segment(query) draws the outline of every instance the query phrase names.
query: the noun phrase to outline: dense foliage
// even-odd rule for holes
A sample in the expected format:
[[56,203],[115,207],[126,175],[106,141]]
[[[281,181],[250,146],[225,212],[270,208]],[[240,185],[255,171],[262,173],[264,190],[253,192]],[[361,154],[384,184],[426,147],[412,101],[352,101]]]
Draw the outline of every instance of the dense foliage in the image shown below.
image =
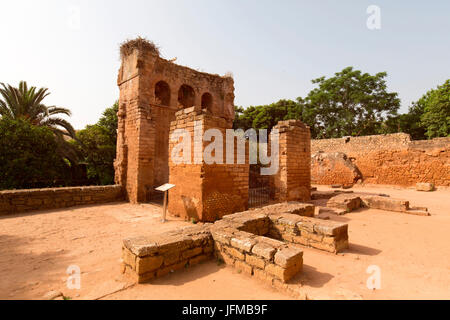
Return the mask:
[[402,132],[410,134],[413,139],[423,139],[444,136],[449,136],[450,118],[449,92],[450,80],[435,90],[431,90],[411,106],[408,113],[399,115],[400,100],[397,93],[388,91],[385,79],[387,75],[385,72],[372,75],[348,67],[329,78],[322,77],[312,81],[318,86],[310,92],[305,98],[298,97],[296,101],[290,100],[281,100],[270,105],[252,106],[245,109],[241,107],[236,107],[236,116],[234,127],[246,130],[250,128],[261,129],[271,129],[279,120],[298,119],[311,127],[312,137],[317,139],[326,138],[338,138],[346,136],[360,136]]
[[46,106],[42,101],[50,94],[47,88],[43,88],[37,89],[35,86],[29,87],[26,81],[20,81],[18,88],[0,82],[0,117],[8,119],[23,119],[28,121],[35,126],[46,127],[52,131],[56,140],[57,146],[56,151],[62,159],[67,159],[75,166],[77,161],[75,151],[66,141],[66,137],[75,137],[75,130],[69,122],[59,116],[71,116],[71,111],[65,108],[53,106]]
[[71,141],[77,147],[81,162],[85,164],[87,169],[87,176],[91,184],[95,184],[106,185],[114,183],[114,168],[113,164],[116,154],[117,123],[118,101],[111,107],[106,109],[96,125],[89,125],[84,129],[77,132],[77,141]]
[[[43,100],[49,94],[45,88],[28,87],[27,82],[21,82],[17,88],[2,83],[0,89],[0,189],[25,188],[77,185],[105,185],[114,183],[114,168],[113,164],[116,154],[118,102],[106,109],[97,123],[75,133],[69,122],[57,115],[71,116],[69,109],[43,105]],[[397,114],[400,104],[397,93],[388,91],[385,80],[386,73],[371,75],[348,67],[329,78],[323,77],[313,80],[316,87],[306,97],[293,100],[281,100],[270,105],[243,107],[236,107],[235,128],[272,129],[280,120],[299,119],[310,126],[313,138],[332,138],[401,132],[410,133],[413,139],[421,139],[450,136],[450,80],[423,95],[418,101],[414,102],[406,114]]]
[[0,118],[0,189],[40,188],[66,185],[71,179],[72,170],[68,163],[63,160],[55,151],[58,147],[54,137],[53,133],[49,128],[36,126],[24,119],[18,119]]
[[416,104],[417,108],[424,111],[423,112],[420,118],[420,122],[426,131],[425,134],[428,138],[443,137],[450,136],[450,79],[436,89],[428,91]]
[[114,173],[113,162],[115,158],[118,102],[110,108],[106,109],[97,124],[89,126],[76,133],[71,124],[64,119],[57,116],[61,114],[67,116],[72,115],[69,109],[44,105],[43,100],[49,95],[48,90],[44,88],[28,87],[27,83],[22,81],[17,88],[10,85],[0,84],[0,118],[1,122],[0,141],[0,189],[23,189],[39,187],[65,186],[76,185],[102,185],[114,183]]

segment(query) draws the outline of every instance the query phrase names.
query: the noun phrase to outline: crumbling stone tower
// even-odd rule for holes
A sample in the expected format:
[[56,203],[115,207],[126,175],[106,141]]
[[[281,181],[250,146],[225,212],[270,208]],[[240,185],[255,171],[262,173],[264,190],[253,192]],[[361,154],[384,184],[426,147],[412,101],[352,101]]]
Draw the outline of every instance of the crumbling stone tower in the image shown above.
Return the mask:
[[118,85],[120,89],[117,152],[115,164],[115,177],[116,183],[124,186],[127,197],[131,203],[145,202],[156,187],[169,182],[169,137],[170,123],[175,120],[175,112],[198,105],[215,116],[223,119],[230,128],[234,118],[234,80],[230,77],[225,77],[199,72],[189,68],[177,65],[160,57],[157,48],[151,43],[142,39],[137,39],[126,43],[121,47],[122,63],[118,78]]

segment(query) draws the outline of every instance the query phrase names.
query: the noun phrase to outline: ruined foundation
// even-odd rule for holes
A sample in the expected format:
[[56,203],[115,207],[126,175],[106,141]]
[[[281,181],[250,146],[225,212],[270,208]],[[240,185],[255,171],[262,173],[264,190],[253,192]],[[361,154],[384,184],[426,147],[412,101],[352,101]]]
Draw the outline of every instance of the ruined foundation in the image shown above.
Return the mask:
[[303,270],[303,253],[299,245],[311,247],[320,250],[333,253],[337,253],[348,248],[348,224],[328,221],[312,218],[315,209],[313,205],[297,203],[285,203],[245,212],[229,215],[214,224],[189,228],[156,236],[127,239],[123,241],[123,269],[125,273],[132,275],[137,282],[141,283],[188,267],[209,259],[215,258],[236,269],[257,279],[281,288]]
[[[115,175],[116,183],[123,186],[126,197],[131,203],[149,202],[155,194],[154,189],[166,183],[176,185],[169,193],[169,212],[173,215],[196,221],[213,222],[229,214],[247,210],[249,206],[249,188],[250,170],[248,141],[246,144],[245,163],[237,161],[237,138],[235,138],[234,163],[226,161],[230,151],[226,147],[226,130],[231,129],[235,115],[234,104],[234,82],[232,78],[209,74],[178,65],[159,57],[157,50],[151,50],[151,46],[133,46],[134,42],[130,42],[122,54],[122,64],[119,72],[118,83],[120,90],[118,121],[117,155],[115,163]],[[271,197],[277,202],[292,201],[309,201],[311,186],[311,154],[310,129],[298,120],[281,121],[274,129],[279,130],[279,170],[277,174],[266,179]],[[191,132],[192,145],[200,141],[200,148],[192,151],[192,163],[173,163],[172,152],[178,141],[170,141],[173,133],[181,129]],[[202,158],[203,152],[210,142],[206,143],[202,140],[204,133],[211,129],[221,132],[224,138],[223,159],[222,163],[208,164]],[[196,133],[195,124],[200,126]]]

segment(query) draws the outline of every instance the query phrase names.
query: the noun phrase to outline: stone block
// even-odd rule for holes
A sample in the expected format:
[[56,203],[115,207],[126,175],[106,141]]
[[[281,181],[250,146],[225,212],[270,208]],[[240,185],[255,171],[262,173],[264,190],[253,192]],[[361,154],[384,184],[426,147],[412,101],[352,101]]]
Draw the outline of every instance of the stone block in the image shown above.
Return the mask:
[[253,255],[246,255],[245,261],[250,265],[261,269],[264,270],[266,262],[265,261],[265,260]]
[[341,194],[332,198],[327,202],[327,206],[332,208],[336,208],[346,210],[347,212],[351,212],[357,209],[361,208],[362,204],[361,199],[360,197],[353,194]]
[[211,255],[208,255],[204,254],[195,257],[189,260],[189,264],[190,266],[194,266],[204,262],[210,259],[211,259]]
[[247,264],[243,261],[236,260],[234,267],[239,271],[243,272],[245,274],[249,275],[253,275],[253,270],[252,266],[251,266]]
[[225,247],[225,252],[229,255],[237,259],[241,260],[245,260],[245,255],[243,253],[236,249],[231,247]]
[[260,281],[268,285],[272,286],[273,284],[274,279],[273,276],[272,276],[263,270],[261,270],[254,268],[253,273],[254,277]]
[[361,195],[362,203],[367,207],[374,209],[397,212],[407,212],[409,209],[409,201],[398,199],[383,197],[379,196]]
[[202,254],[204,248],[198,247],[183,252],[182,255],[183,259],[188,259],[196,256]]
[[430,183],[417,183],[416,185],[416,189],[417,191],[430,192],[435,190],[435,188],[434,184]]
[[275,254],[274,261],[277,265],[282,267],[283,268],[288,268],[302,262],[303,258],[303,251],[297,248],[291,247],[287,248],[284,248],[279,251]]
[[164,260],[163,256],[158,256],[154,257],[138,257],[136,260],[136,272],[140,275],[146,274],[146,273],[154,271],[158,269],[162,266]]
[[277,265],[273,264],[268,264],[265,269],[265,271],[280,280],[284,282],[288,281],[301,272],[302,268],[302,263],[300,264],[296,264],[287,269],[285,269]]
[[272,260],[277,250],[272,246],[268,244],[263,242],[259,242],[253,247],[252,252],[252,253],[256,255],[264,258],[270,261]]
[[135,255],[130,251],[126,248],[123,248],[122,251],[122,259],[125,264],[131,267],[131,269],[135,270],[136,268],[136,255]]
[[243,237],[239,237],[241,238],[232,238],[230,242],[233,247],[245,252],[251,252],[251,251],[256,242],[257,241],[249,237],[245,238]]
[[170,252],[163,255],[164,259],[164,264],[165,266],[169,266],[175,264],[180,261],[181,256],[180,253],[181,252],[175,251],[174,252]]

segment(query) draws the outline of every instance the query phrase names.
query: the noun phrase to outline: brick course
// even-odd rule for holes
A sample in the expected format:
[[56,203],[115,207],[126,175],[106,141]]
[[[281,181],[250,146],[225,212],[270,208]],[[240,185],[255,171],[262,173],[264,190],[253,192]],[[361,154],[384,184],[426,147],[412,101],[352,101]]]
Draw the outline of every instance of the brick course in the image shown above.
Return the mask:
[[[192,107],[176,113],[176,119],[171,123],[170,130],[171,135],[177,130],[182,129],[190,132],[191,146],[191,164],[181,163],[174,163],[173,159],[169,158],[170,178],[170,183],[177,186],[169,192],[169,212],[173,215],[198,221],[213,222],[229,214],[246,210],[248,206],[248,192],[249,164],[226,164],[226,130],[231,128],[231,123],[223,118],[215,116],[199,107]],[[202,156],[205,149],[211,142],[203,142],[204,132],[210,129],[218,129],[224,138],[223,143],[223,164],[207,164]],[[178,142],[171,141],[168,146],[170,155]],[[200,139],[199,150],[195,150],[196,139]],[[200,131],[194,133],[195,128]]]
[[[136,49],[123,57],[117,81],[120,90],[118,124],[117,154],[115,164],[115,179],[116,183],[124,186],[127,198],[132,203],[144,202],[148,201],[155,188],[169,181],[169,155],[168,151],[170,123],[175,119],[175,112],[193,106],[202,106],[202,96],[208,93],[213,100],[206,106],[210,112],[230,123],[234,120],[234,82],[232,78],[199,72],[166,60],[145,49]],[[184,100],[182,88],[187,85],[192,89],[194,96],[189,102]],[[159,84],[164,84],[167,91],[162,93]]]
[[273,128],[279,130],[279,149],[280,165],[279,172],[274,177],[275,199],[280,202],[289,201],[307,201],[311,200],[311,139],[310,128],[304,125],[301,121],[295,120],[290,120],[286,121],[281,121]]
[[7,215],[38,210],[63,208],[82,205],[90,205],[118,201],[123,200],[123,191],[121,186],[115,185],[113,186],[75,187],[61,188],[34,189],[24,190],[12,190],[0,191],[0,215]]
[[[340,223],[315,219],[308,216],[310,207],[314,210],[314,206],[299,203],[281,204],[264,208],[229,215],[211,225],[197,226],[148,237],[141,237],[124,240],[122,253],[123,271],[133,276],[136,281],[140,283],[165,275],[215,257],[226,264],[271,286],[297,294],[298,287],[285,284],[302,271],[303,267],[303,252],[298,245],[309,246],[320,250],[334,253],[348,248],[348,225]],[[295,214],[284,212],[295,212]]]
[[[408,186],[414,186],[418,183],[432,183],[437,186],[450,186],[450,138],[439,138],[427,141],[412,141],[409,135],[401,133],[397,134],[336,139],[312,140],[312,151],[314,155],[320,151],[329,153],[340,152],[346,154],[348,158],[353,159],[353,163],[361,173],[364,183],[377,184]],[[342,171],[337,166],[332,168],[326,164],[313,160],[313,181],[319,184],[345,184],[349,183],[348,167],[341,166]],[[328,168],[332,169],[326,174]]]

